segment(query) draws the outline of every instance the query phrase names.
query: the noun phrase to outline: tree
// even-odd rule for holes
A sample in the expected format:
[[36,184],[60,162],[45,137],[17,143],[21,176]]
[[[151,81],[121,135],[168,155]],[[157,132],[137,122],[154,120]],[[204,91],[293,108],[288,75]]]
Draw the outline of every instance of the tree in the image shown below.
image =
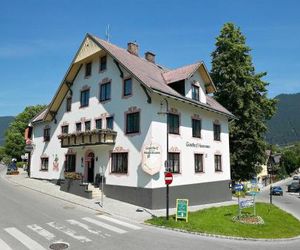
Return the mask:
[[266,155],[265,156],[266,143],[264,139],[265,133],[267,129],[266,125],[266,121],[270,119],[275,112],[276,100],[267,98],[267,88],[268,84],[261,79],[266,75],[266,72],[256,74],[250,54],[251,49],[246,44],[246,38],[241,32],[239,28],[232,23],[226,23],[223,27],[220,34],[216,40],[216,48],[212,55],[212,65],[211,76],[218,90],[215,96],[217,100],[237,117],[230,124],[230,145],[232,178],[236,180],[241,179],[248,179],[260,172],[259,165],[265,161]]
[[4,147],[5,149],[5,153],[12,158],[15,158],[20,159],[21,155],[25,153],[24,150],[25,145],[24,134],[26,128],[31,119],[33,118],[39,113],[47,106],[44,105],[38,105],[34,106],[29,106],[24,109],[24,111],[17,115],[15,119],[10,125],[5,134],[5,143]]

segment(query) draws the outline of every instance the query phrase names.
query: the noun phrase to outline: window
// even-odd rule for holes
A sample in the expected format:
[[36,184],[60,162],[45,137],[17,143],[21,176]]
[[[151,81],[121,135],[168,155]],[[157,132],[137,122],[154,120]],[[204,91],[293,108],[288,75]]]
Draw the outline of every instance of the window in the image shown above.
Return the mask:
[[100,101],[104,101],[112,99],[111,98],[111,83],[109,82],[105,83],[100,85]]
[[222,171],[222,170],[221,155],[215,155],[215,171]]
[[62,131],[62,134],[68,134],[68,125],[65,125],[61,127]]
[[201,120],[196,119],[192,119],[192,136],[197,138],[201,138]]
[[213,124],[214,136],[214,140],[219,141],[220,141],[221,127],[219,124]]
[[170,134],[179,134],[179,115],[175,114],[170,114],[169,112],[168,117],[168,130]]
[[129,79],[124,80],[123,87],[123,96],[130,96],[132,93],[132,80],[131,78]]
[[104,56],[100,58],[100,66],[99,70],[102,71],[106,70],[107,66],[107,58],[108,57]]
[[113,129],[113,117],[107,117],[106,120],[106,128],[109,129]]
[[86,121],[85,124],[85,131],[90,131],[91,129],[91,122],[90,121]]
[[96,129],[102,129],[102,119],[97,119],[96,122]]
[[168,153],[169,159],[168,164],[168,168],[170,172],[175,173],[179,173],[180,167],[180,153]]
[[111,156],[111,172],[114,173],[127,173],[128,169],[128,153],[112,153]]
[[192,85],[192,99],[198,101],[199,101],[199,87],[194,85]]
[[66,110],[67,112],[71,111],[72,97],[68,97],[66,100]]
[[86,63],[85,68],[85,77],[87,77],[91,76],[92,70],[92,63],[90,62],[88,63]]
[[48,171],[48,165],[49,161],[48,157],[42,157],[41,160],[41,170],[44,171]]
[[80,107],[87,107],[89,104],[89,89],[81,91],[80,102]]
[[196,154],[195,153],[194,158],[195,172],[198,173],[198,172],[202,172],[204,171],[203,166],[203,154]]
[[130,113],[126,115],[126,134],[137,133],[141,132],[140,131],[140,112],[135,112],[137,113]]
[[77,122],[79,123],[76,123],[76,132],[80,132],[82,130],[81,127],[81,122]]
[[44,140],[45,142],[50,141],[50,128],[44,128],[44,135],[43,133]]
[[65,168],[65,172],[75,172],[76,166],[76,155],[74,154],[68,154],[66,155]]

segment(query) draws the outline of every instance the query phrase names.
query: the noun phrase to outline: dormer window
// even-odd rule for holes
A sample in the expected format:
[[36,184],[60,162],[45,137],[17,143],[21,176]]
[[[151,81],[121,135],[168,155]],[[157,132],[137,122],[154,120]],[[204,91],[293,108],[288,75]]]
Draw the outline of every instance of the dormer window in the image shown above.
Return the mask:
[[192,87],[192,99],[198,101],[199,101],[199,87],[193,84]]
[[91,76],[92,70],[92,62],[88,62],[90,63],[86,63],[85,68],[85,77],[87,77]]

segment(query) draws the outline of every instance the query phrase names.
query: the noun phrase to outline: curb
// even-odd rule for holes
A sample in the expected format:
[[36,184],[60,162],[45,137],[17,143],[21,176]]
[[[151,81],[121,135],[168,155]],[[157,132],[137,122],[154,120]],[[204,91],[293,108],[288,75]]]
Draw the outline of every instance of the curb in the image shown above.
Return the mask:
[[1,178],[5,180],[14,184],[16,184],[33,191],[49,196],[53,198],[55,198],[63,201],[68,202],[72,204],[87,208],[88,209],[98,212],[107,214],[111,215],[108,212],[93,208],[93,207],[81,204],[81,203],[76,202],[53,195],[36,189],[29,187],[25,185],[4,177]]
[[154,227],[160,228],[165,230],[174,231],[187,234],[196,235],[204,237],[217,238],[231,240],[244,241],[263,242],[272,242],[276,241],[277,242],[285,242],[289,241],[300,240],[300,235],[295,237],[289,238],[273,238],[275,239],[269,238],[265,238],[267,239],[261,238],[250,238],[234,236],[219,235],[215,234],[205,233],[190,231],[185,230],[176,228],[170,228],[170,227],[154,225],[149,223],[144,222],[143,224]]

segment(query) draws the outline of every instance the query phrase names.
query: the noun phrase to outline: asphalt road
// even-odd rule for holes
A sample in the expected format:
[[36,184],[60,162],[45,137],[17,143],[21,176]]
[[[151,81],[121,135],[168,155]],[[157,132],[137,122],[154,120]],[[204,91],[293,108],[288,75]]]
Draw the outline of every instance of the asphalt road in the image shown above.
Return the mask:
[[[287,186],[291,181],[292,183],[292,178],[289,178],[285,180],[274,184],[272,185],[275,186],[281,186],[283,190],[283,196],[272,196],[273,204],[274,204],[284,210],[292,214],[300,220],[300,198],[299,193],[291,193],[287,192]],[[260,201],[269,202],[270,198],[269,193],[269,188],[265,188],[257,197],[257,200]]]
[[113,250],[117,249],[136,250],[148,249],[163,250],[170,249],[174,250],[197,249],[289,249],[299,249],[300,240],[295,240],[284,242],[260,242],[222,239],[183,233],[160,229],[129,221],[123,218],[118,218],[107,215],[104,216],[94,211],[53,198],[11,183],[0,177],[0,249],[3,250],[9,249],[22,250],[26,249],[35,250],[49,249],[50,244],[54,242],[61,241],[66,242],[70,245],[68,249],[102,249]]

